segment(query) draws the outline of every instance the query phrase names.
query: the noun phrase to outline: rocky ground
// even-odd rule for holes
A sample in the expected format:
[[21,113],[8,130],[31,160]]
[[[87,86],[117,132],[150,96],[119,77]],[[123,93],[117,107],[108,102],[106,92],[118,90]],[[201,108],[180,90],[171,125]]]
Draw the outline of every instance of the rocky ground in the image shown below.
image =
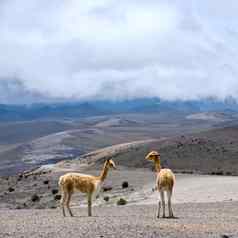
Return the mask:
[[[232,128],[217,129],[212,131],[177,137],[168,140],[161,139],[147,143],[136,142],[109,147],[86,154],[78,159],[71,161],[65,161],[52,165],[47,165],[35,170],[12,176],[0,176],[0,237],[133,237],[220,237],[224,238],[231,237],[238,237],[238,177],[230,175],[237,175],[238,133],[238,127]],[[60,195],[57,184],[59,178],[63,173],[76,171],[89,174],[98,175],[106,158],[112,158],[117,165],[118,170],[110,172],[98,199],[94,202],[93,217],[87,218],[86,202],[85,195],[78,193],[73,195],[71,206],[76,216],[63,218],[59,206]],[[158,193],[153,191],[155,179],[155,175],[152,164],[144,159],[145,155],[152,149],[160,150],[163,167],[171,167],[176,173],[176,181],[173,199],[175,214],[178,219],[156,219],[155,215],[158,201]],[[125,205],[116,205],[120,199],[124,199]]]
[[[52,190],[57,189],[57,179],[66,170],[60,167],[50,172],[31,175],[16,182],[16,178],[9,178],[3,182],[15,184],[14,191],[9,192],[9,187],[1,191],[0,210],[0,237],[78,237],[166,237],[170,238],[177,237],[223,237],[238,237],[238,178],[234,176],[226,176],[183,174],[176,174],[176,182],[173,199],[174,203],[174,212],[178,219],[156,219],[156,213],[158,198],[158,193],[152,191],[156,175],[148,169],[130,169],[119,166],[117,171],[111,171],[99,198],[94,202],[93,217],[87,217],[86,200],[84,194],[74,194],[71,204],[75,217],[63,217],[59,206],[59,202],[55,197],[59,193],[53,194]],[[117,201],[121,198],[125,199],[126,205],[117,205]],[[100,170],[90,170],[86,169],[89,174],[98,174]],[[39,198],[32,202],[32,197],[35,193]],[[128,182],[128,186],[122,187],[123,182]]]
[[0,237],[29,237],[33,238],[44,237],[60,237],[67,238],[80,237],[84,238],[89,237],[142,237],[151,238],[166,237],[170,238],[197,237],[197,238],[218,237],[224,238],[231,237],[238,237],[238,202],[231,202],[227,203],[203,203],[183,204],[175,205],[175,212],[178,219],[157,219],[155,216],[156,205],[144,205],[117,207],[95,207],[93,217],[87,217],[87,212],[85,208],[80,208],[74,209],[76,217],[62,217],[61,211],[57,210],[1,210],[0,215]]

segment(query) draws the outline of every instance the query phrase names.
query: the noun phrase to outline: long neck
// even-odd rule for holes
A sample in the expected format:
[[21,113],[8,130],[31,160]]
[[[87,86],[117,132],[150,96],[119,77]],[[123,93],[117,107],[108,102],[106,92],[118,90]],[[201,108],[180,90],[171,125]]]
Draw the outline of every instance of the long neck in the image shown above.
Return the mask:
[[99,178],[102,182],[106,179],[108,172],[109,168],[105,165],[107,164],[105,163],[100,175]]
[[155,159],[154,161],[155,165],[155,168],[156,172],[160,172],[161,168],[160,161],[159,159]]

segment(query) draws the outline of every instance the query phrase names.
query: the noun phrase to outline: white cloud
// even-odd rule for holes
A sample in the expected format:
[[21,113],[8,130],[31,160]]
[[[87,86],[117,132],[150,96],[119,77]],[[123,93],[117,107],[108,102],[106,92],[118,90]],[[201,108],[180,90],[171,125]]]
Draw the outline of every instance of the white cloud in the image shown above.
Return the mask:
[[[195,99],[203,97],[215,97],[222,99],[230,96],[238,98],[238,82],[237,77],[238,49],[236,45],[238,40],[237,21],[238,1],[193,0],[189,1],[177,0],[142,0],[138,1],[94,0],[81,1],[75,0],[64,1],[4,0],[0,2],[0,82],[14,82],[18,80],[24,92],[29,92],[31,96],[28,100],[33,100],[36,93],[38,101],[41,94],[43,98],[60,99],[105,99],[151,97],[159,97],[170,100],[179,99]],[[6,95],[0,99],[13,100],[12,93],[8,99]],[[2,90],[1,94],[7,94],[7,90]]]

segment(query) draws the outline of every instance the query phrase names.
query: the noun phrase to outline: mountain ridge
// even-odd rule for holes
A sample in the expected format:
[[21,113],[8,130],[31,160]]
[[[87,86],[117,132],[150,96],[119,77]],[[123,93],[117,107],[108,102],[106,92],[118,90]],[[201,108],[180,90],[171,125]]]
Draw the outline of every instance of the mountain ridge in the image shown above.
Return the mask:
[[231,114],[238,113],[238,105],[236,101],[231,100],[219,101],[212,99],[203,100],[183,101],[180,100],[176,101],[166,101],[155,98],[150,99],[141,99],[118,101],[100,101],[78,102],[44,103],[37,103],[28,105],[24,104],[20,105],[0,104],[0,121],[21,121],[28,120],[64,118],[78,118],[94,116],[133,113],[167,113],[188,114],[202,112],[223,112],[227,114]]

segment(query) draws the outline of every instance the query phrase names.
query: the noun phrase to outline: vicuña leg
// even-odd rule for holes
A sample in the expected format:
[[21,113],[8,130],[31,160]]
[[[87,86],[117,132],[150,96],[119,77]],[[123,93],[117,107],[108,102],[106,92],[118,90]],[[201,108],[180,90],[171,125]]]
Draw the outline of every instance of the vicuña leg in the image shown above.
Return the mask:
[[90,192],[88,195],[88,216],[92,216],[92,195]]
[[161,200],[159,200],[158,207],[157,219],[158,218],[160,218],[160,214],[161,206]]
[[162,212],[162,217],[165,218],[165,202],[164,191],[160,191],[160,196],[162,204],[163,214]]
[[63,216],[66,216],[65,211],[65,207],[64,209],[66,199],[66,195],[67,196],[65,192],[63,192],[62,195],[61,201],[60,202],[62,210]]
[[171,199],[172,195],[172,191],[167,191],[168,203],[169,216],[170,218],[174,217],[172,207]]
[[71,210],[69,204],[70,206],[70,201],[72,196],[72,192],[68,192],[68,195],[66,201],[66,206],[69,212],[70,216],[73,216],[73,214]]

